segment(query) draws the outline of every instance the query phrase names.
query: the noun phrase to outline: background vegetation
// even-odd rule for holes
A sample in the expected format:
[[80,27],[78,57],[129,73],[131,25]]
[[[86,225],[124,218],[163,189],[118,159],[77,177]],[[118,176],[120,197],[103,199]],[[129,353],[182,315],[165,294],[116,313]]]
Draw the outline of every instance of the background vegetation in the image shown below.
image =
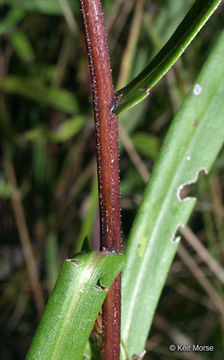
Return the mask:
[[[0,131],[2,144],[0,166],[0,288],[1,330],[0,359],[24,359],[39,320],[42,307],[42,300],[46,301],[65,257],[71,257],[80,247],[84,236],[88,235],[94,249],[98,248],[98,234],[97,199],[95,195],[95,143],[89,79],[85,44],[79,11],[78,1],[29,0],[1,0],[0,43]],[[224,250],[223,197],[224,175],[224,154],[222,150],[210,175],[200,176],[198,184],[188,189],[188,193],[197,197],[198,202],[189,224],[192,231],[183,234],[182,246],[175,259],[159,304],[147,348],[151,352],[150,359],[200,359],[208,357],[219,360],[223,351],[224,315],[218,313],[213,301],[217,294],[222,296],[223,269],[217,268],[217,277],[211,272],[201,247],[193,248],[191,243],[197,244],[196,236],[211,253],[219,264],[223,264]],[[223,12],[221,6],[174,67],[153,90],[146,100],[120,116],[120,122],[129,135],[120,130],[121,198],[124,246],[147,180],[171,120],[191,87],[222,27],[223,21]],[[138,1],[104,0],[103,4],[112,64],[114,83],[119,88],[138,73],[170,36],[192,3],[192,0],[142,0]],[[213,345],[215,353],[170,353],[168,347],[171,343]],[[26,268],[32,269],[32,259],[24,253],[27,239],[31,241],[39,276],[42,293],[38,292],[39,297],[32,295],[39,288],[34,276],[31,282]],[[13,191],[17,180],[17,192]]]

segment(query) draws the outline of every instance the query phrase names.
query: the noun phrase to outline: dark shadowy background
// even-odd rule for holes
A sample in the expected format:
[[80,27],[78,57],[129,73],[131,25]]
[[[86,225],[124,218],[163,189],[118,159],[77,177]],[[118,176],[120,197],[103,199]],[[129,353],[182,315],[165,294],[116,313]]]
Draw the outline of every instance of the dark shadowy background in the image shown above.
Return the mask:
[[[78,0],[1,0],[0,11],[0,135],[1,139],[0,170],[0,360],[24,359],[38,323],[43,301],[46,302],[64,259],[73,255],[87,234],[93,248],[98,248],[99,230],[97,212],[94,127],[91,100],[91,93],[85,43],[81,21]],[[224,262],[224,209],[223,200],[224,178],[224,150],[219,156],[209,177],[200,176],[198,184],[188,189],[190,195],[197,196],[198,202],[189,224],[193,232],[183,237],[182,243],[190,258],[201,271],[201,278],[186,257],[176,256],[160,301],[147,346],[151,360],[187,358],[193,360],[210,358],[218,360],[222,359],[224,346],[224,314],[218,311],[213,301],[217,294],[223,299],[223,285],[219,278],[212,273],[207,262],[202,261],[201,248],[193,249],[189,243],[193,236],[197,237],[220,265]],[[120,121],[130,138],[121,133],[120,150],[122,224],[124,245],[139,205],[145,186],[144,180],[152,170],[158,152],[171,121],[192,85],[223,25],[223,7],[220,7],[174,67],[153,90],[147,100],[121,115]],[[169,37],[186,13],[193,0],[104,0],[103,4],[115,86],[122,86],[142,69]],[[170,353],[168,347],[171,343],[210,345],[214,346],[214,353]],[[40,283],[31,280],[27,269],[32,269],[32,259],[23,255],[29,247],[31,241]],[[213,287],[212,294],[206,287],[204,276]],[[137,152],[142,161],[132,162]]]

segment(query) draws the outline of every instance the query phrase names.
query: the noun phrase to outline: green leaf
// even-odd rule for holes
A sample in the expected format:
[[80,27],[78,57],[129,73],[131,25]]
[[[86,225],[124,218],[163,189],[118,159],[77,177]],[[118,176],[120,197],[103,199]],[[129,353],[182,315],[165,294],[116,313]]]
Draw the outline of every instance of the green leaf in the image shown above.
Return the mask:
[[[200,171],[208,172],[224,142],[224,128],[223,124],[224,108],[224,61],[224,34],[223,32],[201,72],[197,80],[174,119],[170,129],[167,135],[146,190],[131,231],[126,252],[127,262],[122,279],[122,340],[127,350],[129,359],[136,353],[140,353],[144,348],[155,310],[169,269],[178,246],[176,236],[177,229],[182,224],[186,224],[197,199],[192,198],[181,199],[181,191],[185,185],[196,182]],[[124,348],[122,359],[126,359]]]
[[3,19],[1,19],[0,28],[0,35],[4,34],[6,32],[11,30],[17,23],[23,19],[24,15],[24,11],[21,9],[14,8],[16,9],[11,9]]
[[74,136],[82,129],[85,124],[84,118],[75,116],[76,117],[65,120],[58,128],[55,132],[51,131],[53,132],[49,133],[50,141],[55,142],[62,142],[66,141],[70,139]]
[[160,147],[160,143],[157,137],[146,133],[144,132],[138,132],[134,134],[132,138],[132,142],[136,150],[142,155],[149,158],[150,159],[155,159],[158,153]]
[[[61,8],[60,4],[58,0],[31,0],[33,1],[27,0],[1,0],[2,5],[10,5],[24,10],[31,11],[37,11],[42,12],[47,14],[58,15],[62,14]],[[79,3],[73,0],[66,0],[72,10],[73,11],[77,13],[79,12]]]
[[47,143],[43,140],[45,139],[41,138],[32,144],[33,159],[32,163],[35,182],[40,186],[41,186],[52,180],[52,171],[49,153],[47,150]]
[[37,102],[43,105],[51,106],[58,110],[64,111],[65,113],[72,114],[76,113],[78,110],[78,104],[74,95],[65,89],[61,89],[50,87],[35,79],[24,78],[17,76],[8,76],[0,79],[0,89],[8,93],[15,94],[19,95]]
[[83,117],[79,116],[75,116],[75,117],[70,118],[63,121],[56,130],[53,130],[44,124],[42,124],[25,132],[22,136],[25,139],[29,141],[36,142],[43,142],[48,143],[46,142],[58,143],[70,140],[73,136],[74,136],[82,129],[85,124],[85,120]]
[[14,48],[18,55],[21,59],[26,61],[30,61],[34,58],[34,54],[32,46],[28,38],[25,33],[19,30],[15,31],[11,34],[11,40]]
[[12,192],[12,188],[11,186],[7,181],[3,175],[0,175],[0,199],[9,199],[11,196]]
[[113,255],[93,252],[76,256],[73,260],[66,260],[58,279],[55,287],[51,295],[27,356],[27,360],[34,360],[38,359],[45,360],[78,360],[82,358],[85,348],[96,318],[104,300],[113,281],[125,265],[125,256],[121,254]]
[[221,1],[222,0],[196,0],[194,4],[186,16],[170,39],[159,52],[144,70],[126,86],[116,93],[117,105],[114,111],[118,114],[122,111],[140,102],[148,95],[150,90],[166,73],[178,59],[206,22],[215,10]]
[[185,15],[193,4],[195,0],[175,1],[177,0],[168,0],[166,1],[161,3],[161,6],[158,14],[155,19],[153,24],[150,25],[154,26],[157,32],[164,42],[168,41],[171,36],[180,23],[184,17]]
[[89,198],[88,210],[87,211],[84,219],[82,223],[75,248],[75,252],[80,252],[84,244],[85,239],[87,238],[91,238],[94,226],[94,221],[96,217],[96,213],[98,206],[98,183],[97,179],[94,179],[93,182]]
[[47,277],[48,287],[51,291],[52,290],[55,284],[58,277],[59,269],[58,263],[59,255],[58,243],[57,234],[54,230],[50,231],[47,237],[45,248],[46,267]]

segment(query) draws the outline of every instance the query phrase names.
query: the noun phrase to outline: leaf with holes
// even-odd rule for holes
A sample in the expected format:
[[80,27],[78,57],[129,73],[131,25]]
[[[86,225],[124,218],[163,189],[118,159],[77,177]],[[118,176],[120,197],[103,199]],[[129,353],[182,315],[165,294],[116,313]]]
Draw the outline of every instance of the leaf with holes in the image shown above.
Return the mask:
[[139,210],[131,231],[126,252],[127,262],[123,275],[122,288],[122,325],[123,359],[129,358],[143,350],[158,300],[160,295],[170,266],[177,249],[177,243],[176,232],[180,224],[186,224],[196,202],[194,198],[182,198],[183,187],[197,181],[200,170],[208,173],[224,142],[224,128],[223,124],[224,108],[224,61],[224,34],[223,32],[201,72],[197,80],[174,119],[163,145],[152,175],[148,184]]

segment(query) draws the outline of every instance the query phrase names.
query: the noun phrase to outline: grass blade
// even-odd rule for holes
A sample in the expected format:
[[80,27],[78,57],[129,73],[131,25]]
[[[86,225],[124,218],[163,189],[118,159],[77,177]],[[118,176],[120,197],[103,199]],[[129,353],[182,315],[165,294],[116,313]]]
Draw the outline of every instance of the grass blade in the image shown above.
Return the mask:
[[194,198],[181,199],[181,191],[185,185],[197,181],[198,175],[201,170],[208,172],[223,144],[224,136],[223,116],[224,112],[224,84],[223,80],[224,74],[224,34],[223,32],[202,70],[200,75],[175,118],[165,140],[156,165],[145,192],[140,208],[131,231],[126,253],[127,257],[127,264],[123,273],[122,288],[122,339],[129,357],[136,353],[140,353],[144,347],[157,303],[160,295],[170,266],[177,249],[176,232],[180,224],[186,224],[196,201]]
[[116,93],[117,105],[114,111],[118,114],[122,111],[140,102],[148,95],[150,90],[166,73],[178,59],[206,22],[215,10],[221,1],[222,0],[196,0],[194,4],[184,19],[169,40],[149,64],[143,71],[126,86]]

